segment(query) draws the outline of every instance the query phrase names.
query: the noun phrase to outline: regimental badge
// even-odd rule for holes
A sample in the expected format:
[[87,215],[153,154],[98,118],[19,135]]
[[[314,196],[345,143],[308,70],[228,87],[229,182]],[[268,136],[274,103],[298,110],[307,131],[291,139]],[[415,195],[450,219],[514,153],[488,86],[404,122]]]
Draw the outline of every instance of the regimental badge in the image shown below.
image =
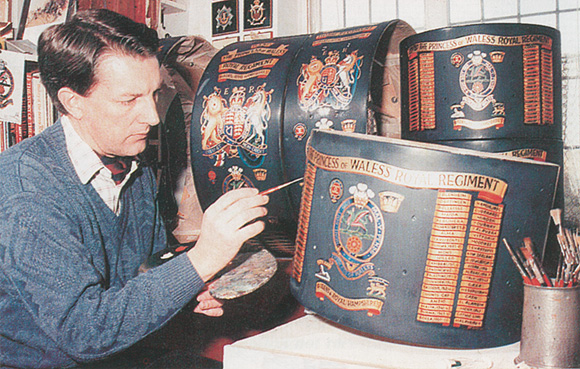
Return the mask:
[[305,124],[303,123],[297,123],[293,128],[294,137],[299,141],[300,141],[306,136],[307,132],[307,128]]
[[228,101],[222,96],[220,89],[214,87],[214,92],[208,96],[204,96],[203,111],[200,118],[203,155],[213,159],[215,166],[223,166],[227,157],[240,157],[244,164],[254,169],[261,166],[267,153],[267,133],[271,112],[270,108],[271,96],[274,90],[267,91],[264,83],[256,88],[254,93],[246,100],[246,87],[234,87]]
[[213,170],[208,172],[208,180],[211,182],[209,183],[215,184],[216,182],[217,174]]
[[346,119],[341,122],[342,131],[349,132],[351,133],[355,131],[356,125],[356,120],[354,119]]
[[5,61],[0,59],[0,109],[7,107],[9,105],[13,104],[11,97],[14,91],[14,79],[13,75],[6,65]]
[[298,80],[298,98],[300,107],[305,111],[314,111],[320,108],[326,107],[330,107],[337,110],[346,110],[351,102],[356,89],[357,82],[361,74],[361,68],[363,56],[358,56],[358,50],[355,50],[341,58],[341,52],[334,50],[329,50],[323,62],[316,56],[312,56],[310,62],[302,65],[300,74]]
[[[322,300],[327,298],[341,308],[348,310],[368,310],[368,316],[379,314],[386,296],[385,292],[389,282],[376,275],[375,268],[372,260],[379,252],[383,244],[385,229],[384,219],[380,209],[372,200],[376,195],[365,183],[360,183],[349,188],[350,196],[339,205],[334,217],[333,232],[332,237],[335,250],[329,259],[318,259],[317,264],[320,269],[315,275],[324,282],[331,282],[330,270],[335,266],[341,277],[350,281],[358,280],[366,276],[368,281],[367,294],[370,298],[360,299],[352,299],[342,296],[336,299],[337,293],[330,286],[322,282],[318,282],[316,288],[316,295]],[[340,180],[334,179],[330,187],[331,197],[338,198],[342,188]],[[354,303],[342,304],[344,300],[350,300]]]
[[233,166],[227,170],[230,173],[224,180],[222,187],[222,192],[225,193],[237,189],[245,187],[254,187],[254,186],[247,176],[243,175],[243,168],[239,168],[238,166]]
[[344,188],[343,184],[341,180],[336,178],[331,181],[331,182],[329,186],[329,193],[331,202],[334,203],[338,202],[342,197],[343,195],[343,188]]
[[264,14],[264,7],[263,3],[259,0],[254,0],[253,3],[250,8],[250,17],[249,19],[250,25],[254,26],[258,26],[263,24],[266,18]]
[[221,1],[216,1],[212,2],[212,24],[214,24],[212,28],[212,35],[218,35],[232,33],[238,31],[238,20],[237,16],[238,12],[238,5],[237,0],[223,0]]
[[318,129],[323,130],[332,130],[333,122],[327,118],[321,118],[320,120],[315,123],[315,125]]
[[[497,73],[492,63],[485,59],[487,54],[477,50],[468,55],[468,60],[460,70],[459,79],[460,88],[464,95],[461,102],[450,107],[453,111],[451,116],[454,120],[454,129],[461,130],[463,126],[470,129],[479,130],[486,129],[492,127],[498,129],[503,127],[505,118],[505,109],[504,104],[496,101],[493,94],[497,81]],[[490,118],[482,121],[478,121],[466,119],[465,108],[468,107],[474,111],[479,112],[483,111],[491,105],[493,107]]]
[[266,28],[271,27],[271,16],[272,0],[244,0],[244,29],[255,29]]
[[234,18],[234,16],[232,12],[232,9],[225,6],[225,5],[220,9],[218,11],[215,19],[216,21],[216,27],[217,29],[222,28],[222,30],[225,30],[228,26],[232,25],[232,22]]
[[265,181],[267,177],[267,174],[268,170],[263,168],[258,168],[253,170],[254,174],[255,177],[257,181]]

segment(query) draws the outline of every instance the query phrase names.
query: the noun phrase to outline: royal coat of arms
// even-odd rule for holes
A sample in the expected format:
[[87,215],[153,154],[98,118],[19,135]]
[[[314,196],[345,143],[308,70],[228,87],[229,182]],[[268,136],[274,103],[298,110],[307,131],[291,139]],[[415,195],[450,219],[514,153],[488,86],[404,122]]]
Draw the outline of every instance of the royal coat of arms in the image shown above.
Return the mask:
[[358,51],[355,50],[341,59],[339,51],[331,50],[323,61],[313,56],[308,64],[303,64],[301,70],[298,80],[298,94],[299,104],[302,109],[306,111],[316,111],[318,108],[329,107],[339,110],[343,110],[347,109],[353,97],[356,87],[357,82],[360,76],[363,56],[358,56]]
[[215,166],[222,167],[228,157],[239,157],[248,166],[254,168],[261,166],[267,152],[267,132],[271,113],[270,106],[272,90],[267,91],[264,84],[258,86],[250,97],[246,98],[247,91],[246,87],[234,87],[228,99],[222,97],[220,89],[214,87],[214,92],[207,96],[204,96],[203,111],[200,117],[203,155],[212,158]]

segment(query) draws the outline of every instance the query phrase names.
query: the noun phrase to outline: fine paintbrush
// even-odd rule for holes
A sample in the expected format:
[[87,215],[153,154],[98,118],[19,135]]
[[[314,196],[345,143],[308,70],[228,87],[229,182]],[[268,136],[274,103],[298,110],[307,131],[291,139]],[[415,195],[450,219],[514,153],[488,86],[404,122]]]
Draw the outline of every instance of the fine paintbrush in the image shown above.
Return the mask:
[[287,182],[271,188],[263,191],[258,194],[263,195],[267,195],[272,193],[289,186],[295,183],[297,183],[303,180],[303,177],[301,177],[288,182]]

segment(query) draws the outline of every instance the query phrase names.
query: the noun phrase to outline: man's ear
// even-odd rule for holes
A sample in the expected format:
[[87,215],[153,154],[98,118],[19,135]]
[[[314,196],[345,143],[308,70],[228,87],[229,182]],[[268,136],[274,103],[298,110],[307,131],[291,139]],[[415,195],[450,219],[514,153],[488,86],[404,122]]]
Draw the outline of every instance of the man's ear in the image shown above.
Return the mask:
[[64,107],[68,113],[68,114],[77,119],[81,119],[83,115],[83,97],[68,87],[63,87],[58,91],[57,96],[60,102]]

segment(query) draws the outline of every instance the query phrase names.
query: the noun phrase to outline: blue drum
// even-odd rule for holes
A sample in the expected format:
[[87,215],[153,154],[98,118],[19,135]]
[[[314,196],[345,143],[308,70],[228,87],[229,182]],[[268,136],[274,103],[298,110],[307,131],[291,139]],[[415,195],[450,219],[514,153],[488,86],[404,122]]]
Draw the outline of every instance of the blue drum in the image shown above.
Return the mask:
[[[396,20],[382,23],[317,34],[234,43],[225,47],[214,56],[204,71],[196,94],[191,123],[191,160],[197,193],[204,210],[225,192],[241,187],[254,187],[264,190],[303,176],[305,161],[304,151],[307,137],[314,128],[321,127],[343,131],[377,134],[389,115],[397,122],[396,126],[400,131],[399,41],[415,32],[405,22]],[[261,238],[286,238],[293,246],[301,191],[299,185],[271,194],[267,227]]]
[[290,291],[305,307],[326,318],[354,329],[403,343],[444,348],[484,348],[504,345],[519,341],[523,294],[522,279],[501,240],[519,245],[524,237],[530,237],[536,246],[542,246],[546,239],[560,166],[551,163],[420,142],[322,130],[313,132],[308,142],[306,155],[307,159]]

